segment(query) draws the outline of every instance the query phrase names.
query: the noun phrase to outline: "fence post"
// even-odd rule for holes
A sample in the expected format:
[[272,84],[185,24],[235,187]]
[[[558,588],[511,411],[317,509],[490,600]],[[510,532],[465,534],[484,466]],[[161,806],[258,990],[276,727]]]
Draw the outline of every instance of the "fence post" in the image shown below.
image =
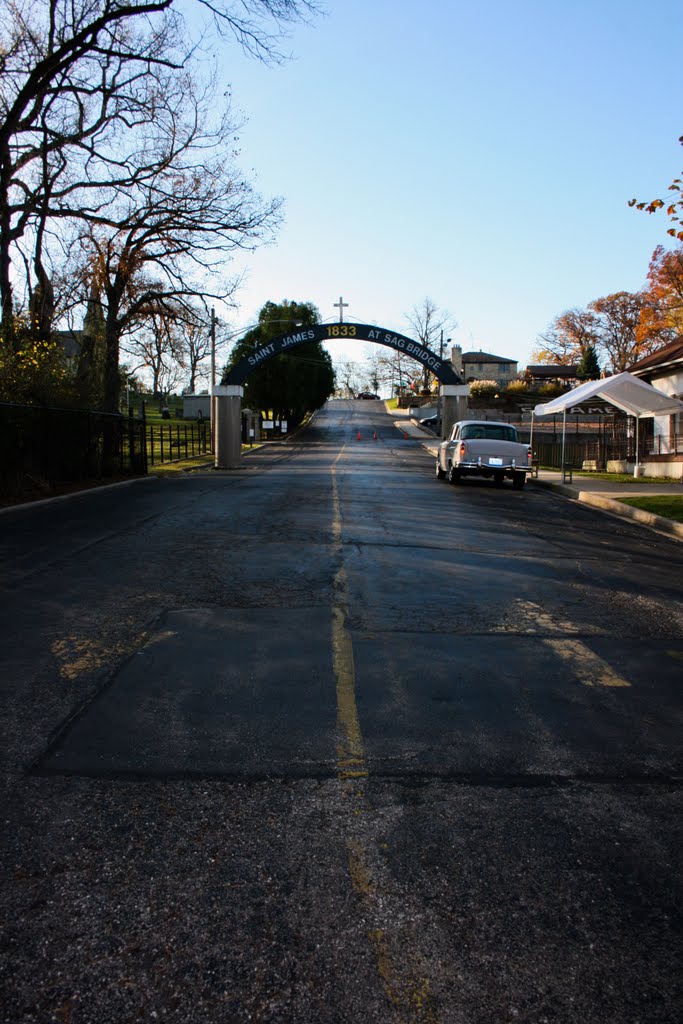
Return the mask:
[[132,409],[129,404],[128,409],[127,426],[128,446],[130,470],[135,473],[137,468],[136,465],[137,461],[135,457],[134,429],[133,422]]

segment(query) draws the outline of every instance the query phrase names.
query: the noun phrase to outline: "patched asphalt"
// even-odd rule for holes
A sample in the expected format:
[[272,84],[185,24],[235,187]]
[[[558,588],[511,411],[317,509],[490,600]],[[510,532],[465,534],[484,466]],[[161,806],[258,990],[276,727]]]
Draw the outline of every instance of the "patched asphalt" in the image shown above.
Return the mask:
[[679,1019],[681,943],[680,685],[683,645],[681,544],[531,486],[519,493],[478,483],[457,489],[433,480],[432,461],[417,440],[403,438],[379,404],[332,402],[297,443],[256,451],[243,471],[153,482],[3,514],[0,547],[6,596],[0,666],[2,680],[2,1020],[8,1024],[114,1024],[138,1020],[201,1024],[394,1022],[671,1024]]

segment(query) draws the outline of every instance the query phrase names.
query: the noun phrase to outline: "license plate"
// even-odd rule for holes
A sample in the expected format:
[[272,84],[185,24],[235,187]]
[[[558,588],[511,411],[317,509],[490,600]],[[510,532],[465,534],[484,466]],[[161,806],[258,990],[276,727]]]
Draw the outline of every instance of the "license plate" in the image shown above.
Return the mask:
[[503,462],[502,458],[489,457],[489,465],[491,465],[502,466]]

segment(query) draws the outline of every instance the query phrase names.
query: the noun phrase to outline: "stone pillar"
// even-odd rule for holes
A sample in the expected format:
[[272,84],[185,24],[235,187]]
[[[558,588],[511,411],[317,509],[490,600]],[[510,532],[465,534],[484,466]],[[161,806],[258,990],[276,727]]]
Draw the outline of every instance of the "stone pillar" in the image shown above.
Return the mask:
[[468,384],[462,385],[441,385],[439,393],[441,413],[441,435],[444,440],[449,435],[452,425],[459,420],[467,418],[468,400],[470,389]]
[[216,469],[232,469],[241,467],[241,400],[245,391],[239,385],[214,385],[212,389],[215,421],[214,426],[214,465]]

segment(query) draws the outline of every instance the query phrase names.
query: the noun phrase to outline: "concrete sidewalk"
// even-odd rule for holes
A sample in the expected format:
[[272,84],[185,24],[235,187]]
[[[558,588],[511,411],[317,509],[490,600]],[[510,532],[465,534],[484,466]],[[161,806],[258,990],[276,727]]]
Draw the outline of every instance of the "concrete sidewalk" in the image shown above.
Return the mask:
[[575,471],[572,482],[563,483],[561,471],[540,470],[537,482],[565,487],[572,491],[576,491],[626,497],[650,494],[678,494],[683,495],[683,482],[664,480],[651,482],[640,481],[634,478],[633,482],[619,482],[602,479],[595,476],[579,474]]
[[647,495],[683,495],[683,483],[662,481],[625,483],[615,482],[583,475],[574,475],[572,483],[562,482],[562,472],[540,470],[537,478],[530,481],[533,485],[547,488],[570,498],[655,529],[677,538],[683,540],[683,524],[625,504],[617,499]]
[[389,408],[385,401],[385,409],[394,419],[394,423],[396,427],[410,438],[425,441],[425,446],[430,442],[438,444],[439,440],[432,431],[427,428],[420,426],[415,420],[410,417],[407,409]]

